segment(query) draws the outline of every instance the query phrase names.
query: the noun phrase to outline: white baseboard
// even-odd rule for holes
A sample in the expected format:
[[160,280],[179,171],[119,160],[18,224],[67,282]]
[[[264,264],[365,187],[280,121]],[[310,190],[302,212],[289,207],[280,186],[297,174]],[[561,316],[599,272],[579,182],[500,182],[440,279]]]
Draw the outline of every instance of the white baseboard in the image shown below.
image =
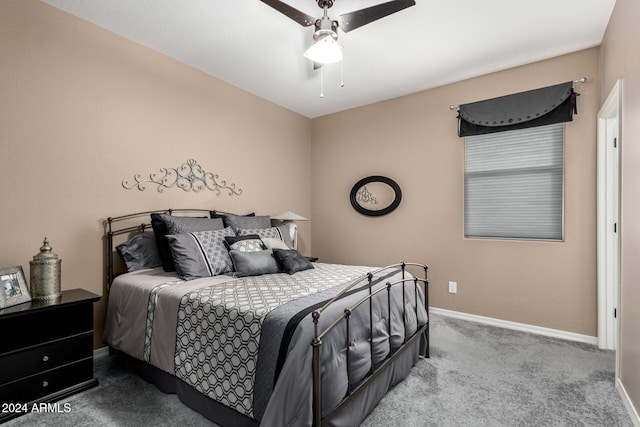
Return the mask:
[[624,404],[635,427],[640,427],[640,417],[638,413],[630,399],[623,384],[622,383],[619,378],[616,378],[616,388],[618,391]]
[[94,359],[97,358],[101,357],[108,356],[109,352],[109,347],[107,346],[105,346],[94,350],[93,355]]
[[428,309],[432,313],[459,319],[472,321],[493,326],[525,332],[562,339],[594,345],[598,345],[597,337],[590,336],[532,325],[503,320],[455,311],[433,307]]

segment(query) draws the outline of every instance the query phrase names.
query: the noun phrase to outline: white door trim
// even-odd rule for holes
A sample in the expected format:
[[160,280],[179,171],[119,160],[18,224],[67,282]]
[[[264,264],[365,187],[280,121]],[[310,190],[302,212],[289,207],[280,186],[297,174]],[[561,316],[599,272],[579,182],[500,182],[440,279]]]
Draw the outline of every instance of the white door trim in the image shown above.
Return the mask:
[[[618,343],[619,319],[620,265],[620,173],[621,113],[621,97],[622,81],[618,80],[598,114],[597,171],[597,268],[598,294],[598,343],[600,348],[617,350]],[[617,141],[614,149],[613,137]],[[616,374],[619,365],[616,360]],[[617,310],[617,317],[614,316],[614,310]]]

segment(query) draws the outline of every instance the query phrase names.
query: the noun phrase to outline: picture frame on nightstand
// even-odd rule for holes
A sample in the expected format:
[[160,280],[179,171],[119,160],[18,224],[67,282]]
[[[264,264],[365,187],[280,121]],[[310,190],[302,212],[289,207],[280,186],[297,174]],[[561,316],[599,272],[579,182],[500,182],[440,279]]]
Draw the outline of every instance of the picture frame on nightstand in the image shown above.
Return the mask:
[[21,304],[32,300],[26,281],[23,270],[21,266],[14,266],[12,267],[8,267],[0,268],[0,309],[11,306]]

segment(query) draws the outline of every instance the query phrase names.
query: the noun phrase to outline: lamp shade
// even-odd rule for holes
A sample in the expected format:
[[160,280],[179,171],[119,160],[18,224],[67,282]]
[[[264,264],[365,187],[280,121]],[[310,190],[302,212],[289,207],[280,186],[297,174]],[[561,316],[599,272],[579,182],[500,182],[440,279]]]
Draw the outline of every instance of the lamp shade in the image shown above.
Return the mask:
[[343,59],[342,50],[341,46],[337,42],[331,35],[327,35],[320,38],[303,54],[306,58],[320,64],[329,64],[338,62]]
[[271,216],[272,219],[281,220],[286,221],[284,220],[293,221],[307,221],[308,219],[291,211],[287,211]]
[[294,221],[308,221],[308,219],[291,211],[286,211],[276,215],[272,216],[271,215],[271,219],[280,220],[282,221],[282,225],[287,227],[289,231],[290,237],[293,244],[294,249],[298,249],[297,240],[297,226]]

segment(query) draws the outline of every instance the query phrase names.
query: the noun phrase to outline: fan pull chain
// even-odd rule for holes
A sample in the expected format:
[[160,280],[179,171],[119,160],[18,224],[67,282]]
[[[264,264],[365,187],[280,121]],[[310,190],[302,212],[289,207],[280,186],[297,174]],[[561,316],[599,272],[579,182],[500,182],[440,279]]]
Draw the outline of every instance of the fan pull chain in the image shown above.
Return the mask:
[[[324,98],[324,69],[326,65],[324,65],[320,67],[320,98]],[[344,65],[342,60],[341,62],[341,78],[340,87],[344,87]]]

